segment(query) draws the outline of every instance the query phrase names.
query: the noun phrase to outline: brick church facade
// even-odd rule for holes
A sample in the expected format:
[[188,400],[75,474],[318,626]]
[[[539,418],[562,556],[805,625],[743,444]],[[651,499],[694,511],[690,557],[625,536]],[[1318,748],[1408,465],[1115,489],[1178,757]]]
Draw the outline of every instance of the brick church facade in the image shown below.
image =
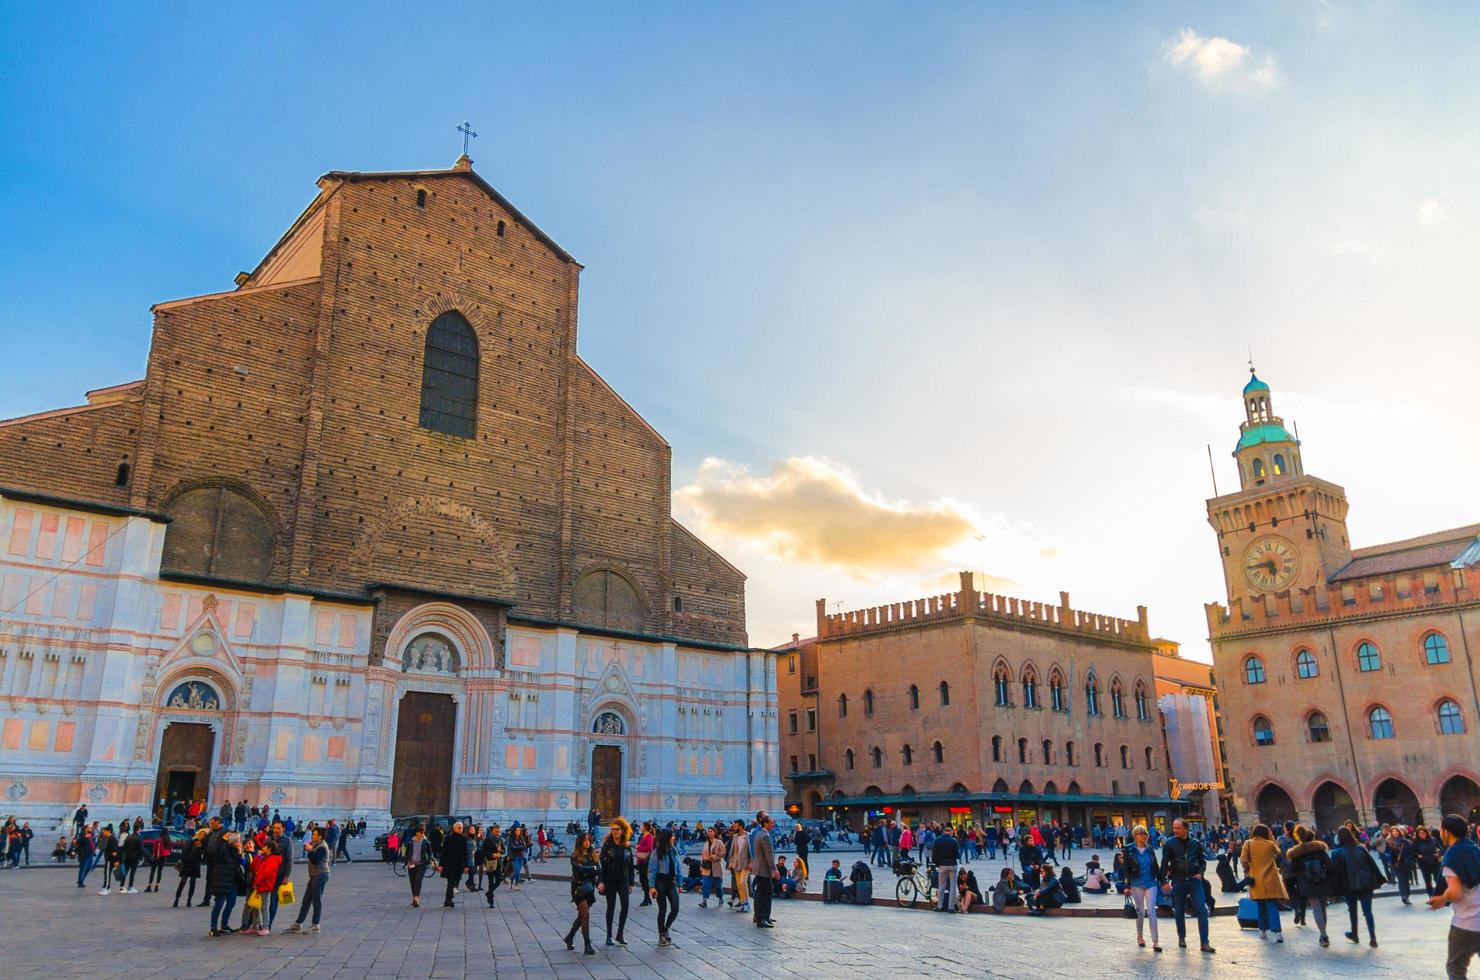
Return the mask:
[[158,304],[145,378],[88,394],[87,404],[0,423],[0,723],[10,809],[37,817],[89,803],[133,812],[185,794],[273,801],[290,810],[352,812],[378,822],[393,813],[466,812],[563,823],[587,810],[708,815],[779,804],[774,658],[747,645],[743,575],[670,516],[670,446],[576,354],[579,264],[473,171],[466,156],[447,171],[325,174],[315,199],[235,290]]
[[1480,818],[1480,670],[1480,524],[1354,549],[1346,525],[1348,506],[1344,488],[1305,472],[1299,443],[1274,413],[1269,385],[1253,376],[1243,391],[1246,415],[1234,453],[1239,468],[1240,490],[1207,500],[1207,518],[1215,531],[1227,586],[1227,602],[1207,605],[1228,764],[1236,808],[1245,824],[1297,819],[1327,831],[1349,818],[1363,824],[1436,822],[1442,812]]

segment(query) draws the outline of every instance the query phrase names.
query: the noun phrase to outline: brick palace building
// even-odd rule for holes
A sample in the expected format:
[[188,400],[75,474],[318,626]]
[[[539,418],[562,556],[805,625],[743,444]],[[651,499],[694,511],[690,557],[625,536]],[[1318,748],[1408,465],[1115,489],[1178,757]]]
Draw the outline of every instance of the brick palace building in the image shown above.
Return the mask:
[[1154,653],[1143,606],[1134,621],[1073,610],[1064,592],[1057,606],[975,591],[972,572],[962,572],[959,592],[829,615],[823,600],[817,602],[817,636],[778,648],[781,754],[791,812],[798,816],[840,819],[854,827],[875,816],[1004,823],[1057,820],[1084,827],[1134,822],[1166,823],[1185,806],[1169,797],[1164,746],[1155,704]]
[[269,802],[305,816],[464,813],[565,824],[593,803],[606,812],[695,818],[780,805],[774,656],[747,646],[743,575],[671,518],[669,445],[576,353],[579,263],[474,172],[466,155],[451,170],[325,174],[310,205],[235,290],[157,304],[145,378],[87,394],[87,404],[0,423],[0,788],[8,811],[32,820],[63,815],[86,799],[96,814],[138,813],[185,796]]
[[1305,472],[1299,443],[1274,413],[1269,386],[1253,375],[1243,391],[1246,415],[1235,451],[1241,489],[1206,501],[1208,518],[1217,536],[1227,588],[1227,602],[1206,607],[1236,804],[1246,823],[1295,818],[1325,830],[1349,818],[1362,823],[1436,821],[1443,811],[1480,816],[1480,712],[1475,654],[1480,653],[1480,524],[1365,548],[1353,548],[1346,524],[1348,505],[1343,488]]

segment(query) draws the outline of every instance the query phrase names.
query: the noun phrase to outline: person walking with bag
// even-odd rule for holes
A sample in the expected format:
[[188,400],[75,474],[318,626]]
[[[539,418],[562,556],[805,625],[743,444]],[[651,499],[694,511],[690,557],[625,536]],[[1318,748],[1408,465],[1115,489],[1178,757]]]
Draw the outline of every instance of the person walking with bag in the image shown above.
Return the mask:
[[1372,908],[1373,891],[1386,880],[1371,853],[1359,842],[1351,827],[1343,826],[1337,830],[1338,848],[1330,855],[1339,891],[1345,898],[1352,929],[1344,936],[1354,944],[1361,943],[1357,917],[1359,906],[1365,919],[1369,935],[1369,945],[1375,949],[1378,945]]
[[1265,939],[1273,931],[1276,943],[1284,943],[1279,913],[1279,903],[1289,898],[1280,870],[1279,849],[1268,826],[1262,823],[1256,825],[1241,850],[1240,859],[1246,875],[1252,879],[1249,890],[1250,898],[1256,902],[1260,938]]
[[185,899],[186,907],[191,907],[197,882],[200,878],[206,830],[200,829],[186,846],[176,864],[179,877],[173,907],[179,907],[181,895],[188,883],[188,892]]
[[601,872],[590,832],[582,832],[577,835],[570,857],[571,871],[571,900],[576,908],[576,915],[568,932],[562,937],[567,950],[574,951],[573,940],[578,930],[584,938],[584,955],[592,955],[596,952],[590,941],[590,929],[589,925],[590,909],[595,900],[597,885]]
[[269,840],[273,846],[273,850],[279,861],[274,888],[269,892],[266,925],[269,930],[273,926],[280,904],[289,904],[293,901],[291,875],[293,864],[293,844],[282,820],[276,819],[272,822]]
[[649,821],[643,823],[634,851],[640,886],[643,899],[638,907],[645,907],[652,904],[650,893],[650,865],[651,855],[656,845],[655,826]]
[[675,845],[673,831],[665,828],[657,833],[657,842],[652,859],[654,879],[650,895],[657,901],[657,928],[660,947],[672,947],[671,928],[679,913],[679,892],[678,883],[681,873],[680,852]]
[[1149,843],[1149,833],[1144,825],[1137,825],[1132,831],[1132,842],[1123,851],[1123,867],[1129,895],[1126,906],[1134,910],[1136,921],[1136,938],[1138,947],[1145,948],[1144,931],[1148,919],[1153,951],[1159,953],[1163,951],[1159,943],[1157,909],[1157,893],[1162,875],[1162,869],[1155,852]]
[[[305,845],[305,858],[308,864],[309,880],[296,920],[284,932],[319,934],[322,909],[322,896],[329,881],[331,865],[331,852],[324,840],[323,828],[316,826],[310,832],[310,839]],[[306,931],[302,925],[311,911],[312,923]]]
[[442,842],[438,859],[441,876],[446,880],[446,889],[443,908],[455,908],[454,897],[467,861],[467,847],[462,824],[459,820],[453,824],[451,832]]
[[409,839],[403,844],[402,855],[410,884],[412,908],[420,908],[420,897],[424,876],[431,863],[430,845],[426,838],[424,826],[418,824]]
[[1330,859],[1326,843],[1315,838],[1310,828],[1297,824],[1292,832],[1296,844],[1286,852],[1287,864],[1293,871],[1297,885],[1297,900],[1303,908],[1307,906],[1319,929],[1319,946],[1329,947],[1327,905],[1331,892]]
[[249,871],[251,883],[247,901],[247,916],[242,929],[244,933],[262,936],[269,935],[270,931],[264,915],[269,896],[276,888],[281,860],[272,841],[268,840],[264,843],[257,856],[252,862]]
[[605,943],[610,947],[614,942],[612,930],[614,911],[619,910],[615,940],[615,945],[626,946],[624,932],[629,910],[629,893],[636,880],[636,870],[630,843],[632,828],[628,821],[619,816],[612,820],[599,854],[600,876],[596,890],[605,896]]
[[[707,908],[710,895],[714,895],[716,908],[723,896],[723,878],[725,869],[726,847],[715,826],[711,826],[705,831],[706,837],[701,849],[701,897],[700,908]],[[805,850],[804,845],[798,844],[799,851]]]
[[491,824],[486,831],[476,858],[483,868],[485,876],[487,905],[491,909],[496,907],[495,894],[504,880],[505,850],[502,833],[498,824]]

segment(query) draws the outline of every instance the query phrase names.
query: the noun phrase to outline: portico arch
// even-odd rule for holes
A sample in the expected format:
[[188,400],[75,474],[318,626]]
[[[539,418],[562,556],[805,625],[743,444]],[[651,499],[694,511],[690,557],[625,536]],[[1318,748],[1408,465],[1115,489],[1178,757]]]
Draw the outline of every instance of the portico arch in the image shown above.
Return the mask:
[[1265,785],[1256,796],[1255,807],[1260,822],[1272,826],[1296,819],[1296,807],[1293,799],[1287,790],[1277,783],[1271,782]]

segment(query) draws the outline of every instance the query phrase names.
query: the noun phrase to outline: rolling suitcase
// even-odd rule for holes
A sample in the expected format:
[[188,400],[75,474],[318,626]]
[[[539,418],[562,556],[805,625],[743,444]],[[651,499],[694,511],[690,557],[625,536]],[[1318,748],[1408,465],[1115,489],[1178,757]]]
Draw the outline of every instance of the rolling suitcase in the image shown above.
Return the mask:
[[840,879],[824,879],[823,884],[822,897],[823,903],[836,904],[841,902],[843,890],[843,881]]
[[869,906],[872,902],[872,881],[860,881],[855,884],[854,905]]
[[1252,899],[1245,897],[1239,899],[1236,914],[1239,926],[1243,929],[1258,929],[1257,903]]

